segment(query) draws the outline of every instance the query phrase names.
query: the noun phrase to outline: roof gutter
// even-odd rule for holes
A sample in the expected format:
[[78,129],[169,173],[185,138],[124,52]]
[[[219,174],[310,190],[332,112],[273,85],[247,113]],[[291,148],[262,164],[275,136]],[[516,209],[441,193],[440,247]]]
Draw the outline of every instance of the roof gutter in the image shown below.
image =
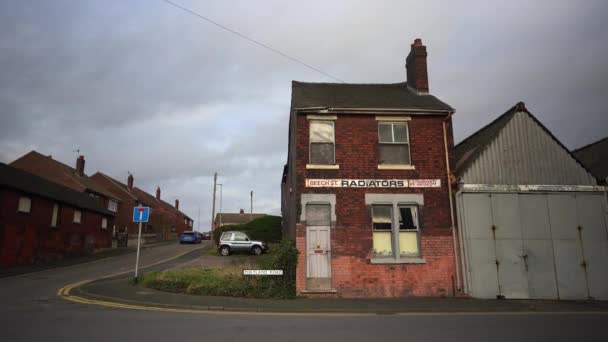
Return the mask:
[[306,107],[302,108],[295,108],[296,112],[322,114],[334,114],[338,113],[349,114],[382,114],[386,115],[395,114],[430,114],[435,115],[439,114],[443,115],[453,113],[454,109],[440,109],[442,110],[434,109],[410,108],[360,108],[316,107]]

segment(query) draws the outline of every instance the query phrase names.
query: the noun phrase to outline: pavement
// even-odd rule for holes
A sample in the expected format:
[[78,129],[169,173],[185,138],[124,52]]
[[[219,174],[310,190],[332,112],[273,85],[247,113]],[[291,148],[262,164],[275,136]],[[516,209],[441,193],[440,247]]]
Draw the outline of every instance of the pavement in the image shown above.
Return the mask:
[[[181,342],[206,340],[215,341],[259,340],[268,341],[347,341],[351,342],[396,339],[412,341],[424,341],[465,340],[469,342],[493,340],[498,341],[530,340],[539,341],[570,341],[582,338],[593,341],[608,341],[608,315],[604,312],[590,310],[562,312],[519,311],[501,312],[416,312],[389,314],[384,312],[347,314],[342,313],[313,314],[262,312],[235,312],[216,310],[172,310],[166,307],[155,310],[135,309],[127,305],[111,307],[85,302],[75,302],[58,296],[58,290],[84,281],[105,278],[104,282],[120,279],[117,273],[132,271],[135,255],[130,253],[98,261],[0,279],[0,320],[2,324],[0,331],[0,341],[88,341],[93,342],[145,340],[150,341],[177,340]],[[152,265],[160,269],[198,258],[206,252],[198,245],[170,244],[142,250],[141,265]],[[229,308],[229,299],[215,298],[222,301],[224,308]],[[91,289],[94,283],[90,282],[82,286],[82,290]],[[427,302],[430,306],[440,304]],[[79,291],[76,285],[73,291]]]

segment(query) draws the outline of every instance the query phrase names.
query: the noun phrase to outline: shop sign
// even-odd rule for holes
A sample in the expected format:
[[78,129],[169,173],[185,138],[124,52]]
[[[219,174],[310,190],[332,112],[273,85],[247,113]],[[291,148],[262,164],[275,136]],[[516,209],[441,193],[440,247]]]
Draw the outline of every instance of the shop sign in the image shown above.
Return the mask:
[[344,188],[437,188],[441,186],[441,179],[362,179],[305,179],[305,186],[308,187]]

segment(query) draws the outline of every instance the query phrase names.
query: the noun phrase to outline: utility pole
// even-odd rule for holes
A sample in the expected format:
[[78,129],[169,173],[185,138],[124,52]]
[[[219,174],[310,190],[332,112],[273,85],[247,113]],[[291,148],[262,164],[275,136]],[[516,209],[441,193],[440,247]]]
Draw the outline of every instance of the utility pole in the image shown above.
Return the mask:
[[213,191],[212,210],[211,230],[211,238],[214,239],[215,237],[214,227],[215,211],[216,188],[217,186],[217,173],[218,172],[214,173],[214,184]]
[[251,191],[250,194],[250,221],[252,220],[253,208],[253,191]]
[[219,222],[218,226],[222,226],[222,207],[223,189],[223,184],[219,184],[219,183],[216,185],[220,186],[220,197],[219,214]]

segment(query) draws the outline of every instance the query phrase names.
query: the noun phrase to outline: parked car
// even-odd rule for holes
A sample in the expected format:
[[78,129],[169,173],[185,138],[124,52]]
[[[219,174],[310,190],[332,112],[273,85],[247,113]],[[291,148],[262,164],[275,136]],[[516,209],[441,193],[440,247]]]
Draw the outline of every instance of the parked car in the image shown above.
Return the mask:
[[256,255],[260,255],[268,249],[267,245],[263,242],[250,239],[245,233],[237,231],[225,231],[221,236],[218,245],[218,250],[222,256],[227,256],[234,252],[247,252],[252,253]]
[[187,243],[191,243],[196,244],[201,243],[201,239],[198,233],[199,232],[189,231],[184,231],[179,237],[179,243],[182,244]]
[[202,239],[205,240],[211,240],[211,232],[203,232],[202,235]]

